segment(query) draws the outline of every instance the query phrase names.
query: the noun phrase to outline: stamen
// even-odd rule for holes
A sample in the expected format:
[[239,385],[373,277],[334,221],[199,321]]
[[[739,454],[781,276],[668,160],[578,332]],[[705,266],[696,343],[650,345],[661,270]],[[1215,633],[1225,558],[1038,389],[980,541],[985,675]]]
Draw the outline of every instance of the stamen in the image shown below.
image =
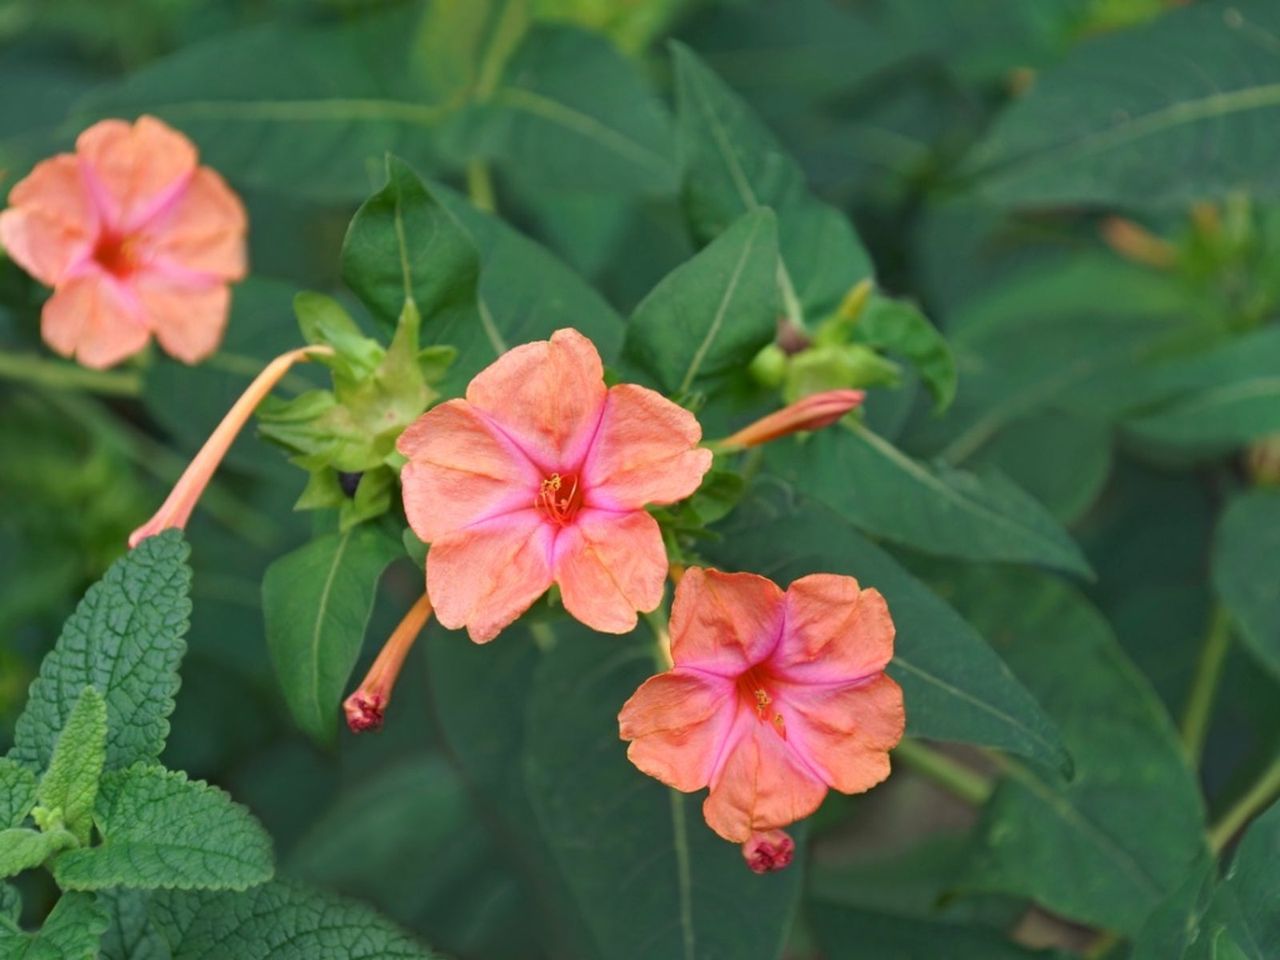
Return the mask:
[[550,520],[560,526],[565,526],[571,522],[581,503],[578,477],[574,475],[564,476],[558,473],[554,473],[543,479],[535,504]]

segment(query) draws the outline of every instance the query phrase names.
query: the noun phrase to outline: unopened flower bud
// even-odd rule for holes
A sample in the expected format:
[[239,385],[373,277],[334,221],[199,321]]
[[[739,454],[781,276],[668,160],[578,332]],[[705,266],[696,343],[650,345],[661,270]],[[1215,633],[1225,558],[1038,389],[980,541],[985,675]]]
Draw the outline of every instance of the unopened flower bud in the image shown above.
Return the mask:
[[795,849],[795,843],[791,836],[781,830],[773,830],[755,834],[741,847],[743,856],[749,868],[757,874],[764,874],[784,869],[793,861]]
[[424,593],[397,626],[377,657],[359,688],[344,701],[343,708],[349,729],[357,734],[381,728],[394,686],[407,655],[433,612],[428,596]]
[[810,395],[758,420],[727,438],[711,445],[721,451],[735,451],[760,445],[797,432],[818,430],[833,424],[864,401],[865,392],[860,390],[838,389]]
[[1177,259],[1177,250],[1173,245],[1133,221],[1119,217],[1109,217],[1102,222],[1101,231],[1104,240],[1114,250],[1127,259],[1159,269],[1167,269],[1173,266]]

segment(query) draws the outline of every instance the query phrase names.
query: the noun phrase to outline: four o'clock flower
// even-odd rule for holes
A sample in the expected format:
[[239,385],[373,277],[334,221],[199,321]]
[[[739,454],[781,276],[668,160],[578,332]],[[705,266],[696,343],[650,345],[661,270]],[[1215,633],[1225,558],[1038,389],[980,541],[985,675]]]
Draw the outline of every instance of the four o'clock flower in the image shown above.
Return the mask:
[[451,630],[465,626],[474,642],[487,642],[518,617],[553,584],[558,584],[566,611],[601,632],[624,633],[635,627],[638,611],[653,611],[661,601],[668,562],[659,527],[644,506],[673,503],[694,493],[712,462],[711,451],[698,448],[701,427],[690,413],[650,389],[626,383],[606,389],[601,360],[591,341],[573,329],[561,329],[549,339],[512,348],[470,382],[464,398],[440,404],[419,418],[400,438],[397,449],[409,460],[401,475],[407,519],[419,538],[431,545],[426,562],[427,589],[438,620]]
[[154,334],[164,351],[189,364],[213,354],[221,340],[229,311],[229,283],[243,279],[246,269],[245,236],[248,221],[241,203],[216,172],[197,164],[197,150],[187,138],[153,117],[143,116],[135,124],[109,119],[93,125],[78,136],[75,154],[60,154],[42,162],[10,191],[10,208],[0,214],[0,243],[15,262],[55,291],[42,308],[42,336],[50,348],[91,368],[107,368],[142,350]]
[[779,829],[814,812],[830,787],[846,793],[863,792],[888,777],[888,751],[901,740],[905,719],[901,688],[883,672],[893,653],[894,626],[882,595],[849,577],[818,573],[794,581],[785,593],[771,581],[757,575],[690,568],[676,589],[670,626],[674,668],[646,681],[623,707],[619,717],[621,738],[631,741],[627,754],[637,768],[686,793],[710,786],[703,810],[709,826],[727,840],[746,844],[755,834]]

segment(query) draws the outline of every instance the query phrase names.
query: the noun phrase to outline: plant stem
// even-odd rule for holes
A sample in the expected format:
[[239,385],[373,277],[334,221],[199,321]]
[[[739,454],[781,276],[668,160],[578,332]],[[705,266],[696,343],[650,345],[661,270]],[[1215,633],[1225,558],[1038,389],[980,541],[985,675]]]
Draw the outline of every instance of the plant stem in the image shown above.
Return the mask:
[[139,396],[142,389],[142,378],[136,371],[95,370],[64,362],[46,359],[35,354],[17,354],[0,352],[0,377],[49,388],[86,390],[101,394],[115,396]]
[[1246,823],[1280,794],[1280,756],[1278,756],[1264,772],[1257,782],[1210,828],[1208,836],[1211,849],[1216,853],[1220,852]]
[[484,212],[491,213],[496,213],[496,196],[491,173],[487,164],[479,160],[474,160],[468,163],[466,170],[468,193],[473,205]]
[[914,740],[903,739],[893,751],[892,756],[965,802],[975,806],[984,804],[994,788],[990,779],[934,749]]
[[1217,605],[1213,611],[1197,665],[1181,723],[1181,741],[1194,769],[1198,769],[1211,719],[1213,703],[1230,643],[1230,619],[1224,607]]

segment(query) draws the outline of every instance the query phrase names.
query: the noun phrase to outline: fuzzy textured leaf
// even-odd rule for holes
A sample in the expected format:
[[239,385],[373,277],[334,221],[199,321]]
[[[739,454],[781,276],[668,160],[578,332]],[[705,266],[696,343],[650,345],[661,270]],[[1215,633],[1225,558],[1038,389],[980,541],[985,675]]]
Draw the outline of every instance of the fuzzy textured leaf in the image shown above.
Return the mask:
[[0,957],[4,960],[98,960],[99,939],[108,922],[108,917],[92,895],[72,892],[63,894],[45,920],[40,930],[33,934],[12,931],[0,923]]
[[106,759],[107,716],[105,701],[95,687],[89,686],[84,689],[57,740],[49,767],[40,781],[37,792],[37,801],[48,813],[56,812],[62,822],[81,844],[88,844],[94,806]]
[[0,830],[20,825],[36,802],[36,778],[28,768],[9,758],[0,758]]

